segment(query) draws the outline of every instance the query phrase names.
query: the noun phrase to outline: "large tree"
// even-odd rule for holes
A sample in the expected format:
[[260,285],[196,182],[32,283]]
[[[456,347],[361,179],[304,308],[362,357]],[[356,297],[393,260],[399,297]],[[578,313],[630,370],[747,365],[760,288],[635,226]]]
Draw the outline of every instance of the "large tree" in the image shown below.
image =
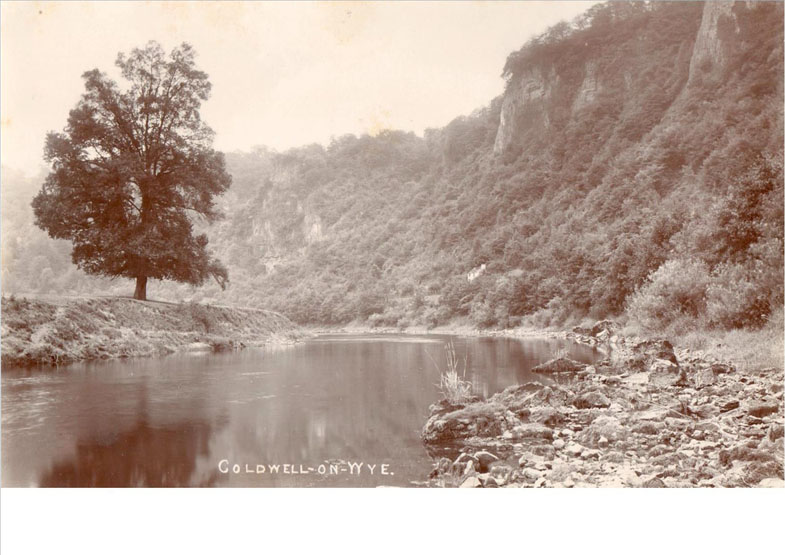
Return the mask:
[[226,172],[223,154],[212,149],[213,131],[199,118],[200,103],[209,97],[211,85],[206,74],[195,67],[193,47],[184,43],[167,55],[158,43],[150,42],[144,48],[118,55],[116,63],[128,85],[124,91],[104,73],[96,69],[83,74],[86,91],[70,114],[63,133],[48,133],[44,154],[52,169],[33,202],[36,224],[54,237],[73,241],[72,262],[89,274],[128,277],[136,280],[135,298],[145,300],[148,278],[171,280],[198,285],[213,276],[223,288],[228,280],[226,269],[207,252],[207,235],[194,233],[193,224],[199,220],[211,223],[220,217],[213,198],[228,189],[232,179]]

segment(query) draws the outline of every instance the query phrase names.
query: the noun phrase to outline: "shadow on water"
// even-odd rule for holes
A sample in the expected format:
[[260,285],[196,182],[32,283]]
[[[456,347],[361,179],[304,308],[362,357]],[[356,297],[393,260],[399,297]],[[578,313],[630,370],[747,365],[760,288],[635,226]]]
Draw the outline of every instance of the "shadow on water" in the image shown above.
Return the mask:
[[57,463],[40,478],[40,487],[154,487],[211,486],[216,484],[219,476],[216,470],[197,481],[193,480],[198,457],[209,455],[209,439],[214,431],[208,423],[188,423],[181,426],[161,429],[150,426],[147,422],[141,421],[132,429],[118,434],[112,441],[105,443],[98,442],[90,443],[77,441],[75,458]]

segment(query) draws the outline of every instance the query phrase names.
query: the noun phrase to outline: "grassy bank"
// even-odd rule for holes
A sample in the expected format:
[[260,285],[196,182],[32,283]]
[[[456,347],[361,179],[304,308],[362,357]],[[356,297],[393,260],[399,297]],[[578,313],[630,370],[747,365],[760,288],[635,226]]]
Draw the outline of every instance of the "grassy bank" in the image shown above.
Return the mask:
[[224,350],[268,342],[294,340],[302,334],[291,321],[279,314],[267,311],[194,304],[174,304],[155,302],[143,302],[125,298],[21,299],[3,297],[2,302],[2,367],[14,365],[66,364],[77,361],[167,354],[187,349]]

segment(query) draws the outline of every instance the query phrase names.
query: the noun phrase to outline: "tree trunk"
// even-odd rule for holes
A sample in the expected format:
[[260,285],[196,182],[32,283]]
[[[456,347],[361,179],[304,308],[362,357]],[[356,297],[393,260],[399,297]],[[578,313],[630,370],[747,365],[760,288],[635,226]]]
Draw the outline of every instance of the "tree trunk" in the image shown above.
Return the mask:
[[134,298],[138,300],[146,300],[146,294],[147,276],[137,276],[136,281],[136,285],[134,294]]

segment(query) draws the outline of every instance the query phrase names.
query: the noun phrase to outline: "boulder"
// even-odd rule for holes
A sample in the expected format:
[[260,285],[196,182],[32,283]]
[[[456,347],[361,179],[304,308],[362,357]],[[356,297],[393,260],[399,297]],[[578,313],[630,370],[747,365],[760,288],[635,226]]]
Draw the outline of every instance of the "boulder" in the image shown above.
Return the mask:
[[543,424],[550,427],[554,427],[563,424],[565,420],[564,414],[557,409],[552,407],[534,407],[530,410],[529,417],[531,421]]
[[461,483],[460,488],[475,488],[482,487],[482,484],[480,480],[477,476],[469,476]]
[[655,435],[667,427],[663,422],[650,421],[645,421],[638,424],[632,428],[632,432],[647,435]]
[[478,459],[473,455],[466,453],[461,453],[452,464],[451,472],[456,475],[461,475],[473,471],[481,471],[481,466]]
[[487,451],[481,451],[474,454],[474,458],[478,461],[478,472],[483,473],[488,472],[489,467],[493,462],[499,461],[499,457]]
[[654,477],[644,482],[643,485],[644,488],[665,488],[667,487],[664,481],[658,477]]
[[778,478],[766,478],[761,481],[758,485],[758,487],[765,488],[785,488],[785,480]]
[[573,402],[573,406],[579,409],[604,408],[608,408],[610,405],[610,400],[602,393],[598,391],[589,391],[577,397]]
[[609,337],[615,329],[616,325],[610,320],[602,320],[595,323],[590,330],[590,334],[596,337],[600,338],[600,334],[604,334],[603,338]]
[[659,358],[652,361],[649,366],[649,383],[659,386],[670,386],[682,382],[685,376],[678,364],[666,359]]
[[531,369],[532,373],[553,373],[576,372],[584,370],[587,365],[583,363],[578,362],[567,357],[560,357],[536,366]]
[[543,424],[535,423],[527,423],[516,426],[512,431],[513,435],[516,439],[545,439],[550,440],[553,436],[553,430]]
[[779,439],[785,437],[785,427],[780,423],[772,423],[768,431],[768,437],[770,441],[774,442]]
[[632,351],[636,357],[649,361],[660,359],[669,361],[675,364],[679,363],[678,362],[671,343],[666,340],[650,340],[640,342],[633,346]]
[[510,465],[503,461],[496,461],[491,464],[489,469],[490,475],[496,482],[499,485],[503,485],[511,480],[513,473],[513,469]]
[[693,374],[693,379],[695,388],[699,389],[716,384],[717,382],[717,376],[711,367],[699,370]]
[[771,400],[767,400],[762,402],[752,402],[747,405],[746,409],[748,414],[755,417],[760,418],[776,413],[779,405],[776,401]]
[[727,412],[739,408],[740,404],[739,400],[734,399],[730,400],[720,403],[719,408],[720,412]]

